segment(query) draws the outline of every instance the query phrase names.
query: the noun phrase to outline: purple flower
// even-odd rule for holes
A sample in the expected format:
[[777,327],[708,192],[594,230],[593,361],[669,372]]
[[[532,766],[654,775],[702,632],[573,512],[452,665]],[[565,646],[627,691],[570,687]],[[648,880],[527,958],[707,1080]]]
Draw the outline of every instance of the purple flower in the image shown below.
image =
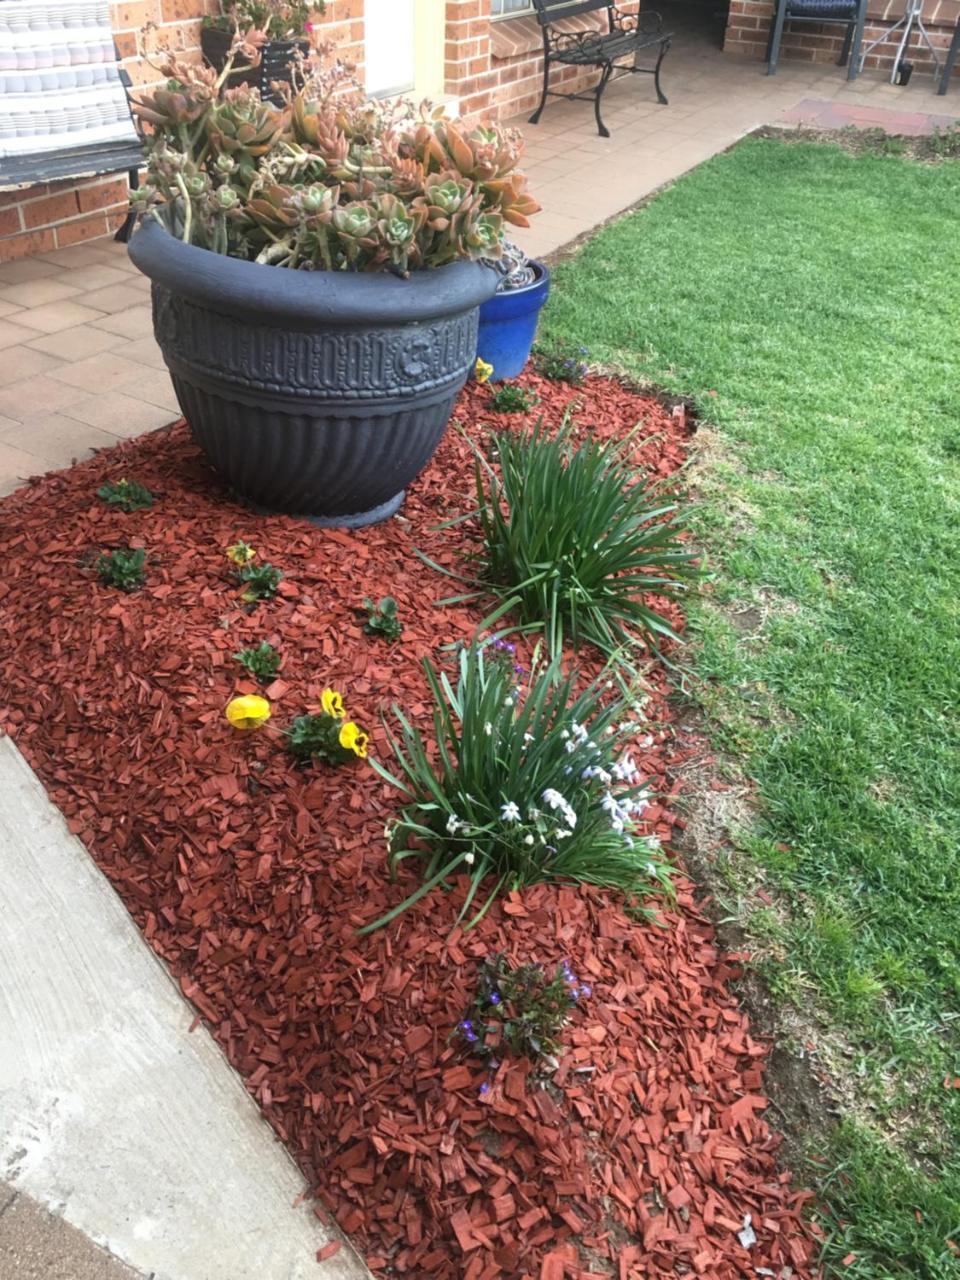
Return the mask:
[[501,999],[500,994],[494,991],[490,993],[489,1000],[491,1004],[495,1005],[499,1005],[501,1003]]
[[464,1031],[468,1031],[472,1030],[472,1021],[467,1019],[466,1019],[461,1022],[460,1026]]
[[480,1085],[479,1092],[481,1096],[485,1095],[489,1090],[490,1087],[488,1083],[484,1083]]
[[584,998],[589,998],[592,993],[592,988],[588,985],[583,985],[581,988],[581,993]]

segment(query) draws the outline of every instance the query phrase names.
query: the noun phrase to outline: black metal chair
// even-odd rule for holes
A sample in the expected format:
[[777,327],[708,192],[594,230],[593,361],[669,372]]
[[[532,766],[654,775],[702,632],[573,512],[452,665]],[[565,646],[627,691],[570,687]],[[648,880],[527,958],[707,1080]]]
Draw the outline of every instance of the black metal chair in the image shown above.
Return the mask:
[[951,42],[937,91],[938,95],[946,95],[949,81],[952,73],[960,56],[960,19],[958,23]]
[[767,53],[767,75],[773,75],[776,69],[785,23],[830,24],[842,24],[846,28],[843,46],[838,65],[848,67],[847,78],[852,81],[858,75],[861,45],[866,16],[866,0],[778,0],[770,32]]

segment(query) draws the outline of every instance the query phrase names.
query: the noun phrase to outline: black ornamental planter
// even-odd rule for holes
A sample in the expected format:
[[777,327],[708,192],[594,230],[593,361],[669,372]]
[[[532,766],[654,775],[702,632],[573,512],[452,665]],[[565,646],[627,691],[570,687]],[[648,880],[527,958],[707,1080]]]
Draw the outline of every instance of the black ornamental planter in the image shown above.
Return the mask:
[[[237,60],[225,87],[232,88],[241,85],[249,85],[259,89],[263,98],[279,105],[282,99],[270,90],[271,82],[282,81],[291,82],[291,65],[295,59],[297,48],[306,56],[310,50],[309,42],[305,40],[269,40],[262,46],[260,63],[253,68],[240,56]],[[218,73],[223,71],[235,34],[215,27],[202,27],[200,35],[202,55]]]
[[244,499],[263,509],[307,516],[320,523],[355,527],[385,519],[400,507],[406,487],[424,467],[438,446],[457,396],[475,362],[479,305],[494,293],[498,277],[491,268],[464,260],[403,279],[388,273],[314,272],[254,264],[177,241],[155,220],[145,221],[132,238],[128,250],[135,265],[152,280],[154,331],[169,370],[181,409],[209,461]]

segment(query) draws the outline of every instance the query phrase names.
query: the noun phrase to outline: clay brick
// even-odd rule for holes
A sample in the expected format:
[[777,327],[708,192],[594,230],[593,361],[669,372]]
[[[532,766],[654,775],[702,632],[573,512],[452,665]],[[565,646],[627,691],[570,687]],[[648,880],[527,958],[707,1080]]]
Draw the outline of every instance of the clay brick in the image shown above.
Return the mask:
[[0,240],[0,262],[6,262],[41,253],[51,251],[57,247],[53,230],[45,229],[12,236],[8,238]]
[[20,206],[11,206],[0,211],[0,237],[5,237],[18,233],[23,230]]
[[120,32],[114,37],[119,57],[122,59],[138,56],[137,40],[136,35],[132,32]]
[[24,225],[27,230],[52,224],[73,216],[80,210],[76,190],[71,190],[45,196],[37,200],[28,202],[22,206]]
[[92,186],[80,188],[77,193],[80,212],[85,213],[103,209],[128,201],[129,187],[126,177],[119,177]]
[[138,31],[148,22],[160,23],[162,19],[159,0],[123,0],[123,2],[111,6],[111,25],[115,31]]
[[0,193],[0,209],[21,205],[27,200],[37,198],[47,193],[50,187],[46,184],[39,184],[35,186]]
[[109,232],[110,226],[104,213],[100,212],[95,214],[60,224],[56,228],[57,247],[64,247],[104,235]]

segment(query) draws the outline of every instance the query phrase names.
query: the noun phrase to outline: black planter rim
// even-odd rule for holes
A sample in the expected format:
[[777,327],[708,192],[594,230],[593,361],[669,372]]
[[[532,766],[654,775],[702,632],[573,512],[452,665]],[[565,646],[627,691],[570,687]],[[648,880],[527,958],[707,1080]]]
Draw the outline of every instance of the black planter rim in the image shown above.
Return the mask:
[[130,258],[142,273],[168,290],[210,310],[251,318],[284,328],[310,328],[316,326],[387,326],[426,322],[460,314],[475,307],[495,293],[497,272],[481,263],[462,260],[440,267],[415,271],[406,279],[386,272],[307,271],[254,263],[183,243],[170,234],[156,218],[148,217],[141,224],[127,245]]

